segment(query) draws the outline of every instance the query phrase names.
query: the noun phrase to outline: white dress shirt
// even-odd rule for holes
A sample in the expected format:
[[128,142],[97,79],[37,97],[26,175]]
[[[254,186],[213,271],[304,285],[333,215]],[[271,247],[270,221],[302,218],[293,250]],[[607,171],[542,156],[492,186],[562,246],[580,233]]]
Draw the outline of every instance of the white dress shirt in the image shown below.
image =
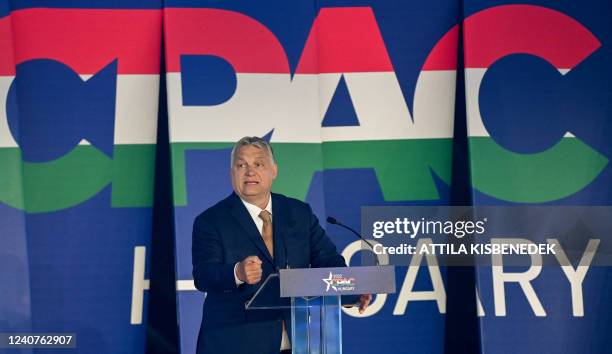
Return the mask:
[[[263,225],[263,220],[259,216],[262,210],[265,210],[269,212],[271,216],[271,219],[273,219],[272,208],[272,199],[270,195],[270,198],[265,209],[261,209],[256,205],[249,203],[241,199],[241,200],[249,213],[255,224],[261,236],[262,233]],[[284,325],[283,327],[280,351],[281,350],[286,350],[291,349],[290,341],[286,330]],[[236,263],[234,267],[234,276],[236,285],[238,286],[245,283],[239,279],[237,275],[237,269],[238,263]]]

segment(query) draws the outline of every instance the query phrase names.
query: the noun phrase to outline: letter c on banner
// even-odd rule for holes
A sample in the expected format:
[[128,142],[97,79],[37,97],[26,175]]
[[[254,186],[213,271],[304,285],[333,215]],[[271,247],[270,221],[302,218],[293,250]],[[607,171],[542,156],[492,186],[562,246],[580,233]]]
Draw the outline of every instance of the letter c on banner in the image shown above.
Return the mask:
[[[497,60],[512,54],[528,54],[544,59],[564,75],[592,54],[602,45],[593,34],[576,20],[560,12],[540,6],[524,5],[505,5],[490,8],[471,15],[464,22],[464,37],[465,71],[468,130],[472,164],[472,183],[479,191],[503,200],[517,202],[544,202],[559,199],[575,193],[591,183],[608,163],[608,159],[567,131],[560,142],[548,149],[532,154],[521,154],[507,150],[494,141],[485,127],[480,113],[479,102],[480,85],[487,70]],[[550,183],[553,179],[558,183]]]

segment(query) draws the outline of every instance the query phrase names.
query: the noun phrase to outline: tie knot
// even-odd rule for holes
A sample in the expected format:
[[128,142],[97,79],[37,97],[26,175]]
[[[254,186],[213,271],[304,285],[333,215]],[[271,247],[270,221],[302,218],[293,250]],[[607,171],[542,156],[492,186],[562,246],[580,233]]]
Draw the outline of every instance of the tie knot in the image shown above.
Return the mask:
[[271,213],[266,210],[262,210],[259,215],[259,219],[260,217],[264,222],[265,223],[270,223],[271,221]]

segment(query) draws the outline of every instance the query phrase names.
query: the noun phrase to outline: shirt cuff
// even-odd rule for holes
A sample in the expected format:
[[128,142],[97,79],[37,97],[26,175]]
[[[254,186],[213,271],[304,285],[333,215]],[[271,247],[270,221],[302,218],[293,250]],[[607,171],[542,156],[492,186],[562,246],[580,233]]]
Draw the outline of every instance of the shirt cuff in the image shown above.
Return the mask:
[[234,267],[234,278],[236,286],[238,286],[244,283],[244,282],[239,279],[237,275],[237,267],[239,263],[240,262],[237,262]]

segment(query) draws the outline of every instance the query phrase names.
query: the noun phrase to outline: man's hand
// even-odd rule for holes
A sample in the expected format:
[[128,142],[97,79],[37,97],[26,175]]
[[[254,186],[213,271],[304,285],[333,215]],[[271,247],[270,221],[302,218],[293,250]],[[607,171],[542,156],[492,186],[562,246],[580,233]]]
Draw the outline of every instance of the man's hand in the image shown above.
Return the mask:
[[360,295],[358,302],[355,306],[359,306],[359,313],[362,314],[363,314],[369,305],[372,299],[372,295],[370,294],[362,294],[364,295]]
[[262,274],[262,266],[261,268],[262,261],[256,256],[248,256],[242,261],[238,265],[236,271],[238,279],[242,281],[252,285],[257,283],[261,280]]

